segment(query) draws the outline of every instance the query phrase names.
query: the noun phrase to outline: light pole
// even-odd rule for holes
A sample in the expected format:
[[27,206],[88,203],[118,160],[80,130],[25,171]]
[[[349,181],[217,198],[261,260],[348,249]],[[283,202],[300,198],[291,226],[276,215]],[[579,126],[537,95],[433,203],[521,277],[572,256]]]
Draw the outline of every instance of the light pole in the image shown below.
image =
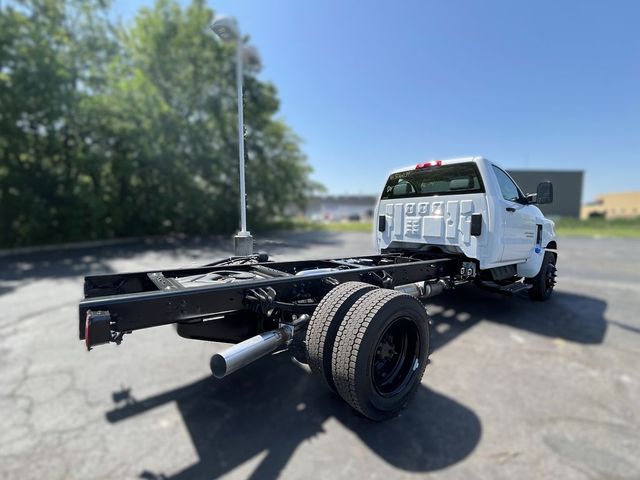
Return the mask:
[[236,44],[236,77],[239,157],[240,208],[240,231],[234,236],[234,247],[235,255],[244,256],[253,254],[253,239],[249,231],[247,231],[246,210],[245,173],[244,142],[243,97],[243,61],[246,61],[249,65],[260,66],[260,60],[256,49],[251,46],[244,46],[239,28],[236,20],[231,17],[218,17],[210,26],[211,30],[222,40],[226,42],[232,42]]

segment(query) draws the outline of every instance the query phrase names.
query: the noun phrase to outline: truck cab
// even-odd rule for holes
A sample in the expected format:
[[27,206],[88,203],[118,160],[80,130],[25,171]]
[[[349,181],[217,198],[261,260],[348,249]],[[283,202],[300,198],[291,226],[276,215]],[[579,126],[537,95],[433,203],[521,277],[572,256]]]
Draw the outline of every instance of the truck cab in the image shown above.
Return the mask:
[[380,253],[399,251],[423,252],[437,250],[450,254],[462,255],[474,261],[480,271],[489,272],[491,279],[502,280],[516,276],[531,280],[540,272],[547,251],[551,252],[555,263],[556,240],[553,221],[546,219],[536,204],[552,202],[553,190],[550,181],[539,184],[537,193],[526,195],[503,168],[480,156],[426,162],[396,170],[390,174],[384,186],[376,210],[375,239]]

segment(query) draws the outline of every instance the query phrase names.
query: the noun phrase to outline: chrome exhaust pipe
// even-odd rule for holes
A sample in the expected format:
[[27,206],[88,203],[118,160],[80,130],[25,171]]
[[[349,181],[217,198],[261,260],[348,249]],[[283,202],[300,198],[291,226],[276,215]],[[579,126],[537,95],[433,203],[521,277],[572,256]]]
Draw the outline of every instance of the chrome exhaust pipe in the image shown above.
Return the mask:
[[446,280],[441,279],[434,282],[424,282],[424,291],[423,298],[433,297],[442,293],[446,289],[450,287]]
[[419,298],[423,296],[424,289],[423,288],[423,281],[414,283],[396,286],[394,289],[395,290],[402,293],[407,294],[411,296]]
[[436,296],[449,287],[449,285],[446,280],[440,278],[440,280],[428,282],[419,282],[397,286],[394,290],[419,298],[426,298]]
[[278,348],[286,344],[293,336],[293,327],[286,325],[274,330],[265,332],[250,338],[214,355],[211,359],[210,365],[213,375],[217,378],[223,378],[254,361],[274,351]]

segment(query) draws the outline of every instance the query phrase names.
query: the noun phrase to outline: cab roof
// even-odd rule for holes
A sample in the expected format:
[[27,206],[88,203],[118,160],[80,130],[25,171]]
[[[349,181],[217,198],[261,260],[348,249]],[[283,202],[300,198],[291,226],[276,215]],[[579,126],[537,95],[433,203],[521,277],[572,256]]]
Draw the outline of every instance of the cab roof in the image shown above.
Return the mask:
[[[478,163],[482,161],[487,161],[483,157],[477,156],[473,157],[470,156],[466,157],[459,157],[447,159],[440,159],[428,160],[434,162],[441,162],[441,165],[446,165],[471,162]],[[411,165],[396,169],[389,173],[392,174],[416,169],[417,165],[425,162],[419,162],[421,163]]]

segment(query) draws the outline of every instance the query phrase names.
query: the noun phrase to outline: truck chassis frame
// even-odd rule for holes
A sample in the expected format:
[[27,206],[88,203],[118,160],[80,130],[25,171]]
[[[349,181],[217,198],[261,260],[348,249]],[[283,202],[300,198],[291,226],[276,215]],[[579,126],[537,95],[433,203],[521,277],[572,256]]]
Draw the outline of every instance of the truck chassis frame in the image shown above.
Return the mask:
[[[429,320],[423,300],[460,284],[473,281],[482,286],[483,282],[475,261],[461,255],[449,255],[436,250],[409,254],[403,252],[333,259],[272,262],[265,253],[222,259],[204,266],[85,277],[84,289],[85,297],[79,306],[79,337],[90,351],[96,345],[121,342],[125,334],[151,327],[174,324],[179,335],[186,338],[234,344],[210,358],[213,376],[221,378],[268,354],[286,349],[322,379],[326,385],[367,418],[381,420],[395,415],[405,406],[421,379],[428,361],[430,339]],[[513,279],[501,285],[488,281],[484,286],[511,294],[531,286]]]
[[319,302],[332,288],[341,283],[352,281],[368,283],[377,287],[391,289],[402,285],[446,279],[451,282],[462,281],[470,276],[472,262],[438,253],[407,256],[400,254],[387,254],[335,259],[270,262],[266,254],[262,253],[244,257],[230,257],[201,267],[91,276],[85,277],[84,288],[85,299],[79,304],[79,338],[85,341],[87,348],[110,342],[120,343],[124,335],[140,329],[176,323],[178,332],[183,337],[220,342],[237,343],[285,324],[294,322],[304,315],[311,315]]

